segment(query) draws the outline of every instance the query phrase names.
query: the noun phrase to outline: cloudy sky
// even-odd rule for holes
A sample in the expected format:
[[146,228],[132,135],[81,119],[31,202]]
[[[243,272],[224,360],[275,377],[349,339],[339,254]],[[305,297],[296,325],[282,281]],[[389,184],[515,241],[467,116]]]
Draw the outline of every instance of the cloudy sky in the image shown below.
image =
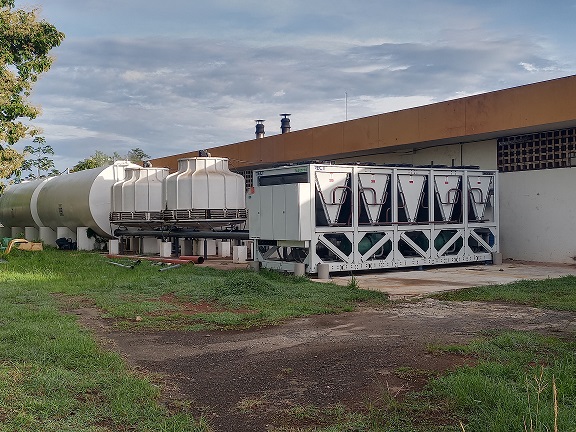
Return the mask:
[[194,0],[16,0],[17,7],[40,8],[41,16],[67,35],[62,45],[53,51],[56,60],[51,70],[37,83],[31,100],[44,111],[34,124],[42,127],[47,141],[55,150],[57,167],[62,170],[98,151],[124,154],[136,146],[156,157],[254,139],[254,119],[265,119],[266,135],[280,133],[280,113],[292,113],[292,131],[346,120],[362,117],[575,74],[576,0],[537,1],[533,0],[401,0],[283,0]]

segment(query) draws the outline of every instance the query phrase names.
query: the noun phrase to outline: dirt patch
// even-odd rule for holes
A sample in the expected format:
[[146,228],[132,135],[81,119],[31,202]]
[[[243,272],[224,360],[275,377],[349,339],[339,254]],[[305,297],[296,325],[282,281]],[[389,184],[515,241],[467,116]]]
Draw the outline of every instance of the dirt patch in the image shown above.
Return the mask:
[[183,302],[176,297],[174,293],[168,293],[159,297],[159,300],[166,303],[178,306],[182,311],[192,314],[201,313],[214,312],[223,310],[217,305],[213,303],[205,302],[192,303],[188,302]]
[[166,399],[184,399],[190,402],[194,414],[206,416],[217,431],[263,431],[283,426],[305,426],[309,424],[305,419],[299,421],[289,413],[307,406],[326,407],[342,404],[353,409],[361,409],[386,394],[400,397],[408,391],[422,388],[429,376],[469,363],[471,359],[451,354],[436,354],[427,348],[432,344],[463,343],[485,331],[496,329],[528,330],[569,334],[576,329],[576,314],[497,304],[446,302],[428,299],[421,302],[400,304],[382,309],[365,309],[352,313],[316,316],[288,321],[284,325],[243,331],[180,332],[172,331],[120,331],[89,308],[76,309],[80,322],[108,341],[132,364],[140,369],[165,376],[168,386]]
[[207,302],[205,301],[193,303],[189,302],[185,302],[177,298],[174,293],[168,293],[159,297],[159,301],[169,304],[176,307],[176,310],[172,311],[161,311],[148,314],[151,316],[160,316],[174,314],[188,315],[190,316],[199,314],[221,312],[245,313],[257,313],[257,311],[248,309],[234,309],[226,308],[216,303]]

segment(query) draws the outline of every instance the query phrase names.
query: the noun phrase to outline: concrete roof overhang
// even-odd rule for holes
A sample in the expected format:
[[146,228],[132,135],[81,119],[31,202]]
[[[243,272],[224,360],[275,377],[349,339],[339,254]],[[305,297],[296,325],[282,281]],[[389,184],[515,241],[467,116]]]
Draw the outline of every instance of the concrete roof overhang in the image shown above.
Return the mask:
[[[507,136],[524,134],[564,128],[576,127],[576,75],[557,79],[393,112],[231,144],[209,149],[212,156],[228,157],[232,168],[240,169],[247,168],[251,169],[282,162],[293,162],[315,159],[323,160],[415,149],[454,144],[467,144]],[[152,160],[154,166],[166,166],[175,171],[177,165],[177,159],[196,156],[196,151]]]

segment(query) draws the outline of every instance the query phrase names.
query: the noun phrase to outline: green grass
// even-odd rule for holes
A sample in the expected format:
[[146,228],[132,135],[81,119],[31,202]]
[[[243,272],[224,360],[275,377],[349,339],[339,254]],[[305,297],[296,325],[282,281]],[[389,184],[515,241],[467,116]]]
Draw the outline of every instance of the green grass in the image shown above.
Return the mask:
[[[273,324],[288,318],[317,314],[335,313],[353,310],[359,302],[385,303],[387,298],[385,294],[332,284],[316,283],[302,277],[287,276],[271,271],[254,272],[247,270],[222,271],[200,266],[189,265],[161,272],[158,267],[147,260],[131,269],[111,265],[106,257],[94,253],[47,251],[28,253],[17,251],[9,256],[9,263],[0,264],[0,270],[5,283],[15,286],[24,286],[46,292],[63,294],[79,304],[88,302],[101,309],[107,317],[116,319],[120,325],[171,329],[234,328]],[[183,310],[183,305],[202,302],[215,306],[203,313],[191,314]],[[176,302],[163,301],[159,298],[169,294]],[[130,260],[113,260],[129,265]],[[135,322],[136,316],[142,319]]]
[[[170,412],[159,404],[160,388],[148,379],[138,376],[128,369],[118,355],[101,350],[89,334],[79,328],[74,318],[60,313],[49,293],[38,287],[32,287],[37,283],[23,282],[28,278],[19,278],[20,283],[8,282],[3,278],[0,288],[0,431],[99,431],[122,430],[155,431],[205,431],[210,430],[183,412]],[[0,275],[5,276],[5,268]]]
[[[290,317],[352,310],[359,303],[382,303],[387,300],[383,294],[360,290],[352,284],[344,287],[317,283],[272,272],[221,271],[199,266],[186,266],[162,272],[148,261],[129,269],[110,265],[105,257],[95,254],[47,250],[34,253],[14,251],[0,267],[0,431],[210,431],[205,421],[191,418],[184,407],[169,409],[160,403],[161,384],[129,370],[118,355],[102,350],[88,333],[79,327],[73,316],[61,312],[62,307],[95,306],[118,326],[181,329],[234,328],[277,323]],[[399,367],[396,372],[400,378],[414,374],[430,378],[426,389],[396,398],[383,388],[381,396],[367,401],[363,409],[351,410],[340,404],[328,407],[310,405],[289,407],[282,414],[288,424],[311,425],[277,430],[334,432],[345,431],[443,432],[452,431],[520,431],[535,432],[554,431],[555,420],[559,431],[576,431],[576,342],[525,332],[502,332],[489,334],[464,346],[430,347],[439,355],[448,352],[470,357],[470,364],[440,376],[435,373]],[[468,289],[433,296],[445,300],[476,300],[506,302],[570,311],[576,311],[576,277],[524,282]],[[183,304],[208,304],[214,308],[195,315],[184,313]],[[247,411],[253,410],[266,401],[247,399],[238,408]]]
[[554,388],[556,392],[558,414],[556,419],[558,431],[576,431],[576,343],[572,340],[567,341],[524,332],[504,332],[462,347],[449,347],[450,351],[455,351],[478,357],[478,364],[473,367],[463,367],[430,383],[431,395],[446,399],[448,409],[465,421],[467,431],[501,431],[524,430],[524,424],[527,431],[553,431],[555,422],[554,406],[555,402]]
[[[143,262],[132,269],[110,265],[107,259],[99,254],[50,250],[33,253],[15,250],[0,265],[0,432],[14,431],[152,431],[210,431],[210,427],[201,419],[193,419],[184,408],[167,408],[161,404],[161,384],[131,371],[117,354],[104,351],[87,331],[78,326],[74,315],[63,313],[62,307],[95,306],[119,325],[188,329],[242,327],[274,323],[290,317],[352,310],[358,302],[367,301],[382,303],[386,301],[385,295],[328,284],[318,284],[303,278],[287,277],[273,272],[221,271],[190,265],[162,272],[149,262]],[[181,304],[207,302],[218,310],[192,316],[181,312]],[[165,294],[178,301],[161,301],[160,297]]]
[[559,278],[542,280],[528,280],[520,281],[505,285],[493,285],[470,288],[433,295],[431,297],[442,300],[459,301],[490,301],[507,302],[557,310],[576,311],[576,276],[568,276]]

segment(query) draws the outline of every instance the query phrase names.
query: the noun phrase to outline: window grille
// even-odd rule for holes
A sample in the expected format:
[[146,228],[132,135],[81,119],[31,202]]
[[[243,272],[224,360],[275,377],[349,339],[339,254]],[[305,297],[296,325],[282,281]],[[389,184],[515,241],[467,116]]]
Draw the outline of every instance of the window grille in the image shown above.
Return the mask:
[[508,172],[560,168],[576,165],[576,160],[572,160],[576,155],[576,127],[566,129],[511,136],[499,138],[497,148],[498,170],[502,172]]
[[251,170],[233,170],[244,177],[245,181],[246,188],[251,188],[253,185],[253,171]]

